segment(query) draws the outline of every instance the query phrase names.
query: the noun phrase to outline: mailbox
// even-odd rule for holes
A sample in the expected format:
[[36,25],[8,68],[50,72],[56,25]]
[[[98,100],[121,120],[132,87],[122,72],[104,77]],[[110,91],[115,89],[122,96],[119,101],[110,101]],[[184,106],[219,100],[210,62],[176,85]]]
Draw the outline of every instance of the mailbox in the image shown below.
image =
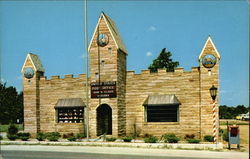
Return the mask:
[[240,135],[239,126],[233,125],[234,126],[229,126],[228,136],[229,138],[229,149],[231,149],[231,144],[237,144],[237,148],[240,149]]

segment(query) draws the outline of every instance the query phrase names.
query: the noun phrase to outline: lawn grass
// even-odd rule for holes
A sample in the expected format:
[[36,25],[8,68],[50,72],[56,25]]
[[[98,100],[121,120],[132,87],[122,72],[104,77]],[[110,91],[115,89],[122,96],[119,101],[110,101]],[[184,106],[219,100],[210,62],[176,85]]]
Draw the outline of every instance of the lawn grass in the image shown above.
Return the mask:
[[234,120],[230,119],[232,120],[228,119],[220,119],[220,125],[227,125],[227,120],[229,125],[235,125],[233,124],[238,125],[249,125],[249,121]]
[[[7,132],[8,128],[10,124],[6,124],[8,125],[0,125],[0,132]],[[18,131],[22,131],[23,129],[23,125],[21,124],[14,124],[17,126],[18,130]]]

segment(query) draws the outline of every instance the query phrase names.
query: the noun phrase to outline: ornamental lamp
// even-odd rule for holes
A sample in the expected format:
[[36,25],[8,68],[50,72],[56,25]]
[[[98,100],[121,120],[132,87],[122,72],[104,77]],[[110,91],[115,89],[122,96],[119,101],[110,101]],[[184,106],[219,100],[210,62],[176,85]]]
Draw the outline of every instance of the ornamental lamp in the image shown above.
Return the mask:
[[213,84],[212,87],[208,90],[210,90],[210,94],[213,100],[213,102],[216,98],[217,93],[217,89]]

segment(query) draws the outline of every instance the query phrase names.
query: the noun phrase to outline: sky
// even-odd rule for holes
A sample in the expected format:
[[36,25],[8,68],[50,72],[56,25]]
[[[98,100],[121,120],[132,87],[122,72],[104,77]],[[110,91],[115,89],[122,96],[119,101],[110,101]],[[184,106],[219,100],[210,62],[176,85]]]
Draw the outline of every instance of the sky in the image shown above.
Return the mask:
[[[192,67],[199,66],[198,57],[209,35],[210,35],[217,49],[221,56],[219,82],[220,86],[219,95],[219,104],[222,105],[234,106],[241,105],[249,106],[249,2],[246,0],[231,0],[224,1],[220,0],[206,1],[197,0],[193,1],[148,0],[126,1],[111,1],[97,0],[88,2],[88,41],[89,43],[102,10],[116,22],[119,32],[128,51],[127,64],[127,70],[133,70],[138,74],[141,70],[146,69],[159,54],[162,49],[166,48],[167,51],[171,51],[173,60],[178,61],[185,71],[190,71]],[[0,0],[0,57],[1,67],[0,71],[1,75],[0,79],[9,86],[15,86],[18,91],[22,91],[22,75],[21,70],[26,57],[27,53],[31,52],[38,55],[45,69],[45,75],[49,78],[53,75],[59,75],[62,77],[66,74],[73,74],[77,77],[80,73],[85,73],[85,61],[84,20],[84,4],[83,0],[70,1],[65,0],[59,1],[54,1],[50,0],[42,1],[35,0],[17,1],[13,0],[9,1]]]

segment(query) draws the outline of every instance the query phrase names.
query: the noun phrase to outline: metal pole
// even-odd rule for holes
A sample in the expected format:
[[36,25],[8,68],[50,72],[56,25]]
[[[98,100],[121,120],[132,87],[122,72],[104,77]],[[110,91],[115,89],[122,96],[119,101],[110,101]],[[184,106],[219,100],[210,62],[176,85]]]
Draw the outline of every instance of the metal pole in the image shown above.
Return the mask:
[[89,100],[88,79],[88,57],[89,59],[88,50],[88,41],[87,26],[87,0],[85,0],[84,3],[84,12],[85,10],[84,18],[84,22],[85,30],[84,28],[85,36],[85,41],[86,57],[86,87],[85,85],[86,89],[86,136],[88,141],[89,139]]

